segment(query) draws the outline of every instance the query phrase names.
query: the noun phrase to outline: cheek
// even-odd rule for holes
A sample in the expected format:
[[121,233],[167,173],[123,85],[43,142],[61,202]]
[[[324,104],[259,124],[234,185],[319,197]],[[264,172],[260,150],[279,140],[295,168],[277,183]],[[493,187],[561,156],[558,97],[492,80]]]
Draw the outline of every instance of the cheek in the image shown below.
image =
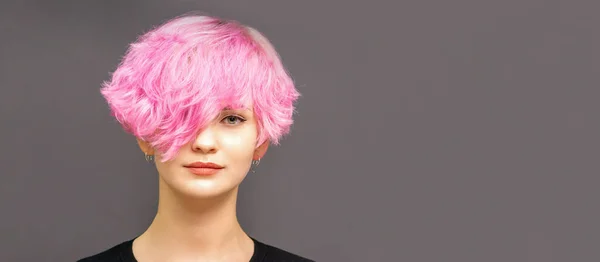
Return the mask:
[[155,161],[155,165],[158,172],[160,176],[164,176],[166,174],[171,174],[175,172],[175,171],[172,164],[169,162],[163,163],[159,161]]
[[252,155],[254,148],[254,142],[251,137],[246,137],[239,135],[235,135],[231,136],[225,136],[222,140],[222,146],[221,144],[222,149],[230,153],[234,153],[241,156],[247,154]]
[[180,151],[175,154],[174,158],[168,161],[164,162],[162,162],[162,154],[158,152],[157,152],[155,157],[156,157],[154,162],[157,169],[160,174],[169,174],[175,172],[179,168],[180,168],[184,158],[183,155],[187,155],[184,151]]
[[230,148],[231,147],[236,147],[243,146],[243,142],[244,140],[243,136],[239,135],[224,135],[221,140],[224,147]]
[[221,150],[225,151],[231,157],[242,159],[252,158],[254,152],[256,139],[256,135],[252,132],[242,132],[238,133],[226,133],[221,136]]

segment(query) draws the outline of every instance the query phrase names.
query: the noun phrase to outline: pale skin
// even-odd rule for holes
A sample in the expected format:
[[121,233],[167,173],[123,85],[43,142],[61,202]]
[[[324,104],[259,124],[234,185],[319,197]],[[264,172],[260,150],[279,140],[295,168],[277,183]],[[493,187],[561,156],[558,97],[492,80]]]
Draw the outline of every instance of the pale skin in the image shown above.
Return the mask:
[[[268,141],[258,145],[256,141],[258,133],[255,117],[251,109],[225,110],[208,126],[198,133],[194,140],[182,147],[172,160],[162,163],[161,154],[141,139],[137,139],[140,149],[146,154],[155,156],[155,163],[159,176],[159,192],[158,211],[149,228],[133,242],[133,253],[139,262],[165,261],[181,262],[196,261],[249,261],[254,251],[254,243],[241,227],[236,214],[236,205],[239,186],[251,167],[252,160],[261,160],[270,145]],[[198,176],[189,172],[185,165],[197,161],[215,163],[225,167],[213,176]]]

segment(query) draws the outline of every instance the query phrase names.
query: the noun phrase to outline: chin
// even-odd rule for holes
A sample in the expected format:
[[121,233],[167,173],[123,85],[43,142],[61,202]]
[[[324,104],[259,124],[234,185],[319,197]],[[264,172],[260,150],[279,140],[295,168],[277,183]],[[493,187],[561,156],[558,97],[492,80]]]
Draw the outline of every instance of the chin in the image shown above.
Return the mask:
[[170,185],[171,189],[177,192],[181,195],[188,197],[201,199],[204,198],[211,198],[221,196],[230,193],[237,188],[237,184],[221,183],[224,181],[206,180],[197,180],[195,181],[178,181]]
[[245,177],[245,175],[233,174],[230,172],[224,172],[216,174],[213,176],[204,176],[206,177],[197,176],[187,172],[179,173],[175,175],[175,172],[170,173],[170,175],[161,175],[160,183],[168,188],[163,188],[173,192],[181,196],[195,198],[211,198],[225,195],[237,189]]

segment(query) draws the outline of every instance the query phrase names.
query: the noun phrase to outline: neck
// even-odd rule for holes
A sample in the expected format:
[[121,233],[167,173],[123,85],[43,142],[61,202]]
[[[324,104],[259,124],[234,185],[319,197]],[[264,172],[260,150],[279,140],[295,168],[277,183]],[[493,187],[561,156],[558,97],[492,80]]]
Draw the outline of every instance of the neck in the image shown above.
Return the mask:
[[238,254],[238,256],[251,256],[253,251],[253,243],[240,226],[237,217],[236,210],[238,187],[224,194],[208,198],[196,198],[182,195],[174,191],[160,179],[159,185],[159,196],[158,211],[153,221],[147,230],[134,243],[134,254],[137,248],[140,257],[147,253],[149,257],[156,258],[160,257],[170,261],[180,258],[222,258],[227,254]]

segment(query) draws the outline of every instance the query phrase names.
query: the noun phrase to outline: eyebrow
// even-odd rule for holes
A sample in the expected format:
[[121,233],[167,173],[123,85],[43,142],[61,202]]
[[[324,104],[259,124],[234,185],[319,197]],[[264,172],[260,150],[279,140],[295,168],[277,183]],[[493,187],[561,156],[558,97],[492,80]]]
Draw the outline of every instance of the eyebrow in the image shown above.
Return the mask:
[[222,111],[240,110],[244,110],[252,112],[253,111],[252,108],[244,107],[237,109],[235,109],[230,106],[225,106],[227,107],[224,107]]

